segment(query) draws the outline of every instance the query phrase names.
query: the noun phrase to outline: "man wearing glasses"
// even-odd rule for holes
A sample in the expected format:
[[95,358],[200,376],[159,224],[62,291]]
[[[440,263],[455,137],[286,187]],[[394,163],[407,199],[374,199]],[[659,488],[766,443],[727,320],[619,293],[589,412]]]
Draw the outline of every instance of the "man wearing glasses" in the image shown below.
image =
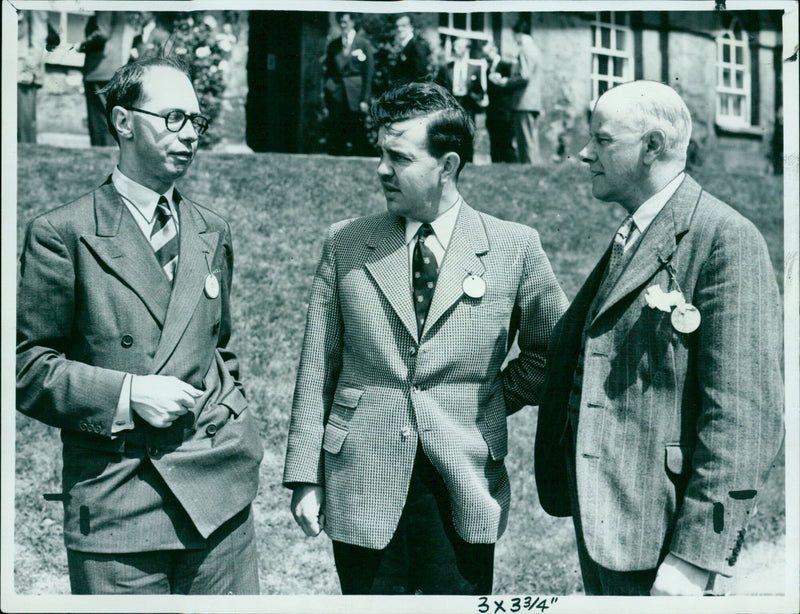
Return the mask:
[[184,67],[170,59],[150,58],[120,67],[104,90],[109,130],[120,147],[119,163],[107,181],[93,192],[35,218],[29,226],[21,259],[17,332],[17,410],[62,431],[64,531],[72,592],[76,594],[130,593],[253,594],[259,590],[251,504],[257,490],[262,447],[239,382],[237,357],[226,347],[231,331],[229,300],[233,260],[230,228],[224,219],[180,194],[173,183],[187,172],[209,121],[200,115],[197,97]]

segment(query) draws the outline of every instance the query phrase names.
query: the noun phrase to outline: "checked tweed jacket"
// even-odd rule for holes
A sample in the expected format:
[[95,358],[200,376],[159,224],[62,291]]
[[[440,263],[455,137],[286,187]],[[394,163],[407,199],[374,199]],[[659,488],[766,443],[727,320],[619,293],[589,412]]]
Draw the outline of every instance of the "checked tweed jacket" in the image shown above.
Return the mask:
[[[548,376],[540,406],[535,448],[535,471],[540,500],[548,514],[570,516],[565,449],[569,396],[585,323],[587,327],[579,416],[572,416],[573,429],[577,421],[575,465],[580,518],[589,556],[602,566],[619,571],[654,569],[668,552],[705,569],[730,576],[760,488],[782,442],[783,388],[780,361],[782,343],[781,308],[777,285],[764,239],[752,223],[702,189],[688,176],[644,233],[629,260],[600,303],[592,306],[608,260],[608,252],[596,267],[557,326],[548,353]],[[698,330],[684,335],[671,326],[670,313],[649,307],[643,295],[656,284],[665,292],[677,288],[669,273],[669,265],[687,301],[697,307],[702,319]]]
[[[163,273],[150,244],[109,180],[92,192],[35,218],[29,225],[20,263],[17,333],[17,410],[61,430],[63,453],[64,537],[68,548],[86,552],[133,552],[205,546],[205,538],[250,503],[256,495],[262,447],[238,380],[238,358],[226,347],[230,334],[229,298],[233,258],[229,225],[213,212],[182,197],[178,205],[180,236],[179,261],[173,286]],[[135,428],[112,437],[111,431],[125,373],[172,375],[204,391],[193,409],[166,429],[156,429],[134,415]],[[204,293],[204,279],[212,271],[220,282],[220,292],[213,298]]]
[[[469,543],[494,543],[506,526],[511,491],[503,460],[507,452],[507,414],[538,401],[543,379],[544,354],[552,328],[568,304],[534,230],[480,213],[463,204],[443,263],[421,339],[415,321],[403,220],[388,212],[339,223],[329,229],[313,285],[293,404],[283,483],[310,483],[325,486],[326,530],[332,539],[374,549],[385,548],[395,531],[406,499],[417,446],[421,446],[448,486],[456,531]],[[463,294],[462,283],[471,273],[485,280],[486,294],[475,299]],[[521,353],[502,373],[501,367],[517,328]]]

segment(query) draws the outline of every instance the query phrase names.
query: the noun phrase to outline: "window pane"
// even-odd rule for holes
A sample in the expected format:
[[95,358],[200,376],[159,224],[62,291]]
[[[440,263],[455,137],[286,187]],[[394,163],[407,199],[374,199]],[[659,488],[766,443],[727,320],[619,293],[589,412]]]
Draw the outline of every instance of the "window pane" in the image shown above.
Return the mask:
[[742,90],[740,89],[744,89],[744,72],[742,71],[737,71],[735,72],[736,84],[736,88]]
[[445,28],[450,26],[450,14],[446,13],[440,13],[439,16],[439,27]]
[[728,69],[723,69],[722,74],[722,85],[726,87],[730,87],[731,85],[731,71]]
[[592,29],[592,45],[594,46],[598,46],[599,41],[598,40],[598,34],[596,26],[592,26],[591,31]]
[[606,11],[604,12],[600,12],[599,15],[598,20],[602,23],[611,23],[611,12]]
[[730,46],[727,44],[723,43],[722,48],[722,61],[729,64],[731,55],[730,50]]
[[626,32],[621,30],[616,30],[616,50],[624,51],[626,47],[625,45],[626,41]]
[[472,22],[471,27],[472,31],[479,32],[483,32],[484,28],[484,13],[472,13]]
[[738,46],[735,50],[736,62],[736,64],[741,65],[744,63],[743,56],[743,48]]
[[609,85],[607,81],[603,80],[602,80],[598,82],[598,96],[600,96],[606,92],[609,88]]
[[627,25],[627,13],[623,12],[614,12],[614,20],[617,25],[621,25],[623,26]]
[[601,28],[601,43],[600,45],[602,48],[609,49],[611,48],[610,41],[610,28]]
[[598,73],[602,75],[609,75],[609,57],[602,55],[598,55]]
[[453,16],[453,27],[457,29],[462,29],[462,30],[466,29],[466,13],[455,13]]
[[740,117],[744,117],[743,110],[743,97],[737,96],[733,96],[733,115]]
[[623,77],[624,66],[625,58],[616,58],[616,56],[613,60],[613,76],[618,77]]

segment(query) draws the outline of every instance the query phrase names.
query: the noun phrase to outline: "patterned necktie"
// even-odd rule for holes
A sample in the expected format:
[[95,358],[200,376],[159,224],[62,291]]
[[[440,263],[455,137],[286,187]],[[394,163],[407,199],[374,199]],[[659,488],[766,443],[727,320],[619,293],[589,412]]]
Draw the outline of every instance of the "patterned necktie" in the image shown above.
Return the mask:
[[434,233],[430,224],[424,223],[417,232],[417,241],[414,249],[412,261],[412,279],[414,304],[418,328],[418,332],[421,338],[423,328],[434,292],[438,274],[438,265],[434,254],[425,244],[425,239]]
[[178,259],[178,237],[176,224],[166,199],[163,194],[159,199],[156,209],[155,222],[150,235],[150,241],[157,259],[168,279],[173,281]]
[[614,238],[608,266],[608,274],[613,273],[622,261],[626,244],[630,235],[633,223],[633,217],[629,215],[621,224]]

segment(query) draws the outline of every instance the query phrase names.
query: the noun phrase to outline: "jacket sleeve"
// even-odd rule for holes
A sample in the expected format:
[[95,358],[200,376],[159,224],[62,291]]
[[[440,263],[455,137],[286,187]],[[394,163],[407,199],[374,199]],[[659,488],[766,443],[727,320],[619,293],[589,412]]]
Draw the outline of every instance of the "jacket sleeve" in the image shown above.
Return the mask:
[[343,338],[344,327],[338,297],[334,241],[334,228],[332,226],[325,241],[322,255],[312,285],[305,331],[293,400],[283,478],[283,483],[288,486],[298,483],[324,484],[324,476],[322,445],[324,429],[336,388],[342,364]]
[[225,273],[222,277],[222,293],[220,330],[217,345],[217,349],[228,371],[233,378],[239,391],[244,392],[240,379],[239,362],[237,356],[228,346],[232,328],[231,320],[230,297],[234,264],[234,257],[230,226],[226,223],[225,229],[222,240],[222,248],[224,252]]
[[696,344],[696,384],[701,402],[696,427],[696,445],[688,470],[686,490],[670,545],[673,554],[704,569],[730,575],[743,540],[748,518],[753,514],[755,501],[783,439],[783,390],[780,361],[782,342],[782,320],[778,289],[765,242],[755,227],[745,219],[727,222],[718,233],[711,252],[698,279],[693,301],[702,317]]
[[371,43],[365,39],[364,50],[366,57],[362,74],[362,89],[360,101],[369,103],[372,97],[372,86],[375,70],[375,65],[374,52]]
[[504,393],[508,414],[514,413],[526,405],[538,405],[544,381],[546,352],[553,328],[568,306],[568,301],[556,279],[549,261],[543,250],[537,232],[531,229],[525,252],[522,274],[512,317],[511,338],[517,325],[520,354],[510,362],[503,372]]
[[16,406],[19,411],[52,426],[109,436],[125,373],[90,365],[69,358],[75,311],[75,266],[70,252],[62,237],[44,215],[35,219],[29,226],[21,258],[17,310],[16,381]]

